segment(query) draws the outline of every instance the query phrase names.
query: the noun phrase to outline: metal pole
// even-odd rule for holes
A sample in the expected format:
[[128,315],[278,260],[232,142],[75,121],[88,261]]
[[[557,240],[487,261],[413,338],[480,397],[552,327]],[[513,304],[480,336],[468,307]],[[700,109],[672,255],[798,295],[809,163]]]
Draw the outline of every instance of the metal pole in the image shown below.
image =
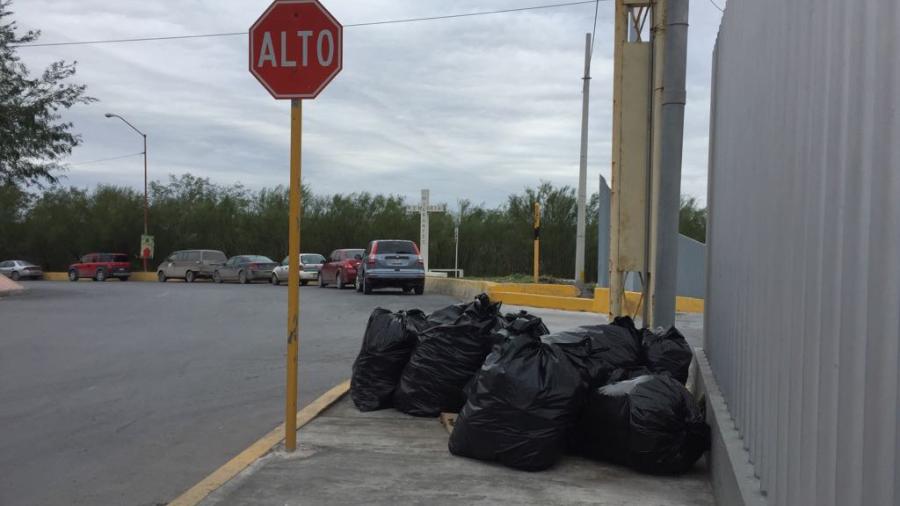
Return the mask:
[[535,201],[534,206],[533,227],[534,231],[533,254],[533,283],[539,283],[539,266],[540,244],[540,204]]
[[[147,160],[147,135],[142,133],[144,146],[143,152],[144,164],[144,235],[148,235],[148,183]],[[144,272],[148,272],[148,259],[143,256],[143,268]]]
[[575,283],[580,288],[584,288],[585,278],[585,245],[586,211],[585,207],[586,195],[588,127],[589,111],[590,71],[591,53],[591,33],[585,33],[585,58],[583,82],[583,95],[579,178],[577,200],[577,222],[575,268]]
[[454,268],[455,276],[459,278],[458,262],[459,230],[459,226],[457,225],[454,230],[455,246],[455,253]]
[[599,175],[599,198],[598,221],[598,269],[597,273],[598,277],[597,282],[598,287],[609,287],[609,260],[610,238],[610,189],[602,175]]
[[665,21],[666,25],[664,59],[660,141],[658,173],[655,238],[656,245],[653,266],[651,325],[655,327],[668,327],[674,324],[675,315],[678,233],[684,114],[686,95],[685,89],[689,0],[666,0]]
[[299,308],[300,205],[301,167],[302,101],[298,99],[291,99],[291,136],[289,213],[288,298],[287,343],[285,427],[285,449],[290,452],[296,449],[298,386]]
[[429,250],[428,246],[429,236],[429,218],[428,214],[429,196],[429,190],[426,189],[421,190],[420,217],[420,237],[421,255],[423,258],[423,266],[426,273],[428,272],[429,264]]

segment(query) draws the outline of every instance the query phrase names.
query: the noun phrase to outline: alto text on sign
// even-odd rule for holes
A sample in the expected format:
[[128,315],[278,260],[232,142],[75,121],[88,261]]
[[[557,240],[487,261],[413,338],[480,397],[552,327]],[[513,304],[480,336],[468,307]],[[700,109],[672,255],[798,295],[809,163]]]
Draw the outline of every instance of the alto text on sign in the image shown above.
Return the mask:
[[273,3],[250,29],[250,71],[268,90],[276,98],[314,98],[342,69],[342,27],[324,7],[314,0],[281,0]]

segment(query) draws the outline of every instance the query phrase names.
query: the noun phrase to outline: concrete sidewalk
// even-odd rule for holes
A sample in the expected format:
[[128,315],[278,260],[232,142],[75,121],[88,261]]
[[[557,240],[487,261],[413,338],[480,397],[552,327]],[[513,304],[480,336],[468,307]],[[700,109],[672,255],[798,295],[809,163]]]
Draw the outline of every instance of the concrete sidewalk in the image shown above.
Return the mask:
[[501,505],[516,504],[672,505],[714,505],[704,458],[691,473],[677,477],[661,477],[638,474],[626,468],[591,461],[577,457],[566,457],[552,469],[534,473],[518,471],[494,464],[452,456],[447,449],[448,434],[437,419],[416,418],[391,410],[363,413],[357,411],[347,396],[299,431],[299,448],[295,454],[287,454],[279,448],[258,461],[205,499],[202,505],[331,505],[360,504],[382,505],[413,504]]
[[[622,467],[568,456],[552,469],[534,473],[513,470],[500,465],[453,456],[447,449],[448,433],[437,419],[411,417],[391,409],[361,414],[346,396],[299,430],[297,453],[285,453],[281,444],[211,493],[199,505],[233,505],[456,504],[591,504],[628,506],[663,505],[714,505],[705,456],[690,473],[675,478],[643,475]],[[606,323],[605,315],[503,305],[503,312],[524,309],[541,317],[552,332],[587,324]],[[702,315],[678,314],[677,325],[692,346],[699,347],[702,333]]]

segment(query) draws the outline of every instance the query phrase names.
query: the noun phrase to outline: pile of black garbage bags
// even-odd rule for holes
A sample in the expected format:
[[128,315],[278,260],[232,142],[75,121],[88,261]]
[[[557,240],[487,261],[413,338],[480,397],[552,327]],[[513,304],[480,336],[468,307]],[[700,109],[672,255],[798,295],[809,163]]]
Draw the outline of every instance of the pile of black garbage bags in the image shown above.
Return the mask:
[[628,466],[646,473],[671,474],[687,471],[709,447],[709,430],[700,407],[685,387],[693,353],[682,334],[674,327],[659,333],[636,328],[631,318],[616,318],[611,324],[584,326],[551,335],[541,319],[525,312],[500,314],[500,306],[482,293],[472,303],[452,305],[428,315],[418,310],[392,312],[378,307],[370,316],[359,355],[353,365],[350,397],[361,412],[392,407],[409,415],[435,417],[444,412],[460,413],[448,443],[451,454],[497,462],[518,469],[533,471],[549,468],[567,452]]

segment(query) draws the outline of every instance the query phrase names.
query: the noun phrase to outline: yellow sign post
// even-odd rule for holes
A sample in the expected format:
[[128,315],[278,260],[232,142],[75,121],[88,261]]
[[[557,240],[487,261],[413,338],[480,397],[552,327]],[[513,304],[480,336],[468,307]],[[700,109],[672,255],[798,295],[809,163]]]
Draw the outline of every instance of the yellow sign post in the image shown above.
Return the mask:
[[[275,0],[249,29],[249,71],[277,99],[291,99],[291,133],[289,219],[287,348],[286,360],[285,447],[290,453],[296,449],[297,437],[299,323],[299,275],[301,191],[301,151],[302,99],[314,99],[342,69],[342,25],[316,0]],[[273,40],[281,40],[280,44],[273,44]],[[316,51],[308,50],[312,43]]]
[[286,375],[285,434],[285,446],[288,452],[296,449],[297,404],[298,392],[299,306],[299,292],[300,220],[302,108],[302,99],[291,99],[291,135],[289,219],[288,292],[288,327]]
[[540,243],[540,204],[536,202],[534,204],[534,213],[533,224],[534,232],[533,255],[533,283],[539,283],[539,265]]

